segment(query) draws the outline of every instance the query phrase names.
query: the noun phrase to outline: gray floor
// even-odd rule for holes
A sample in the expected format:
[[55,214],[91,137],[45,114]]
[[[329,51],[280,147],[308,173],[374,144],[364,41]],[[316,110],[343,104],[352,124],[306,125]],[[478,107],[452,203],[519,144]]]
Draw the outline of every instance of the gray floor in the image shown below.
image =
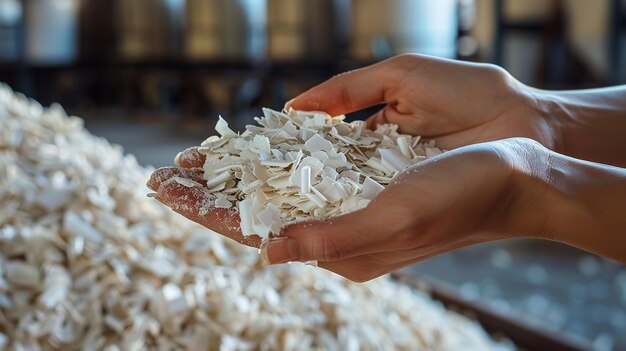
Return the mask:
[[[566,246],[546,242],[510,240],[474,246],[436,257],[407,268],[413,274],[439,280],[452,284],[465,296],[485,302],[497,309],[522,314],[526,320],[547,328],[583,337],[591,342],[596,350],[626,350],[626,266]],[[144,116],[135,118],[133,122],[123,121],[111,116],[107,118],[88,119],[86,125],[91,132],[123,146],[127,152],[134,154],[142,164],[158,167],[172,164],[177,152],[189,146],[196,145],[213,132],[214,121],[179,123],[157,123]],[[234,123],[240,127],[242,123]]]

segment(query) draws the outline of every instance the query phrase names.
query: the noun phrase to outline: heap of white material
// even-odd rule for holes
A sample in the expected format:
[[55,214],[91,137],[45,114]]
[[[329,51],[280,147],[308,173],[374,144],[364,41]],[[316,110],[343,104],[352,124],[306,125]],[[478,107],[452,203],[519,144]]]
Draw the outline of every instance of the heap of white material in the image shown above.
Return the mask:
[[0,85],[0,350],[216,350],[409,350],[477,350],[510,349],[510,345],[494,342],[475,322],[447,310],[428,296],[383,278],[366,284],[356,284],[323,270],[298,264],[263,267],[255,250],[225,239],[185,219],[146,196],[145,184],[150,172],[103,139],[92,136],[83,128],[81,119],[67,116],[58,105],[46,109]]
[[236,204],[241,220],[241,229],[244,235],[256,234],[266,239],[270,233],[278,233],[283,225],[293,221],[311,218],[321,219],[350,212],[365,207],[399,172],[424,159],[442,153],[433,143],[420,143],[420,137],[398,134],[396,125],[387,124],[378,126],[376,132],[366,129],[363,121],[348,123],[343,122],[343,116],[333,118],[323,113],[296,111],[280,112],[264,108],[264,116],[256,118],[258,125],[249,125],[241,135],[232,131],[221,117],[215,128],[221,137],[212,136],[201,144],[198,151],[208,156],[204,165],[207,192],[214,195],[214,207],[229,208]]

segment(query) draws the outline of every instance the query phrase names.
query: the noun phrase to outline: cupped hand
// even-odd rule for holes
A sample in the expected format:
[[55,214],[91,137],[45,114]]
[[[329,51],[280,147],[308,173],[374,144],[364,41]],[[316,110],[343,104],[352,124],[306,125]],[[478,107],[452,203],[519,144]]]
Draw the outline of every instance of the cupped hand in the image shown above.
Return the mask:
[[326,220],[294,224],[286,227],[279,237],[262,244],[262,254],[269,263],[317,260],[320,267],[333,271],[354,281],[365,281],[447,251],[481,242],[506,238],[515,235],[533,235],[541,226],[536,217],[524,215],[528,212],[518,180],[519,166],[537,173],[548,150],[533,141],[522,137],[461,147],[417,164],[403,172],[364,209]]
[[259,248],[262,239],[257,235],[245,236],[241,233],[239,216],[235,209],[228,209],[216,208],[212,206],[213,198],[201,188],[182,185],[175,181],[175,177],[193,180],[206,186],[206,181],[203,177],[202,167],[207,157],[198,152],[196,148],[189,148],[179,154],[176,158],[176,167],[165,167],[155,170],[148,181],[147,186],[156,193],[156,199],[173,210],[189,219],[242,244]]
[[378,104],[387,104],[367,120],[368,127],[373,128],[375,124],[386,123],[398,124],[401,132],[408,134],[436,138],[438,147],[450,149],[475,143],[514,137],[525,137],[533,139],[552,149],[557,145],[558,125],[543,114],[533,95],[534,90],[520,83],[504,70],[494,65],[462,62],[414,54],[404,54],[370,66],[341,74],[301,94],[286,104],[294,109],[324,111],[332,115],[346,114]]
[[507,156],[516,143],[510,140],[472,145],[456,149],[422,162],[404,171],[364,209],[322,221],[310,221],[285,227],[280,235],[264,243],[256,236],[245,237],[241,234],[238,215],[236,211],[205,207],[212,199],[203,189],[179,184],[173,177],[180,177],[204,183],[202,165],[206,157],[193,148],[187,149],[176,158],[177,167],[160,168],[152,174],[147,186],[156,192],[156,199],[187,218],[236,241],[254,247],[261,247],[264,260],[271,264],[293,261],[318,261],[319,266],[356,281],[365,281],[443,252],[475,243],[500,238],[503,232],[502,226],[510,208],[512,173]]

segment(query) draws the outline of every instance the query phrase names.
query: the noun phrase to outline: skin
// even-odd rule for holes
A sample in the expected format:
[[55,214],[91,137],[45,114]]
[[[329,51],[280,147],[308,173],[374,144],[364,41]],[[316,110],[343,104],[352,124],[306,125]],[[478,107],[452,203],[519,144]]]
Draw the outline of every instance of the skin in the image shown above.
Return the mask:
[[364,209],[328,220],[294,224],[285,228],[280,236],[264,243],[254,236],[244,238],[238,230],[238,214],[222,210],[197,214],[205,195],[197,189],[187,188],[168,180],[175,174],[202,182],[203,157],[194,149],[185,150],[177,159],[177,167],[156,170],[147,185],[157,193],[157,199],[188,218],[235,240],[261,249],[267,263],[317,260],[320,266],[360,283],[447,251],[482,242],[511,238],[536,238],[561,242],[626,263],[626,169],[626,137],[626,87],[567,92],[550,92],[526,87],[497,66],[465,63],[417,55],[402,55],[365,68],[338,75],[300,95],[288,103],[287,107],[304,110],[321,110],[333,115],[345,114],[384,102],[385,107],[366,121],[369,128],[381,123],[397,123],[401,132],[436,139],[438,146],[451,151],[417,164],[401,174]]

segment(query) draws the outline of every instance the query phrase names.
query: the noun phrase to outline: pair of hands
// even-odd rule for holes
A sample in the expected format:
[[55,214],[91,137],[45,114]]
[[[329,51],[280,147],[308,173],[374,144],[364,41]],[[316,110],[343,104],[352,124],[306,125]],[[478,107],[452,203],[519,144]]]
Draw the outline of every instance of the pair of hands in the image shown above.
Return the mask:
[[436,139],[438,147],[453,150],[417,164],[401,174],[364,209],[327,220],[294,224],[284,228],[281,236],[264,243],[254,236],[244,238],[239,230],[238,216],[226,210],[199,211],[206,195],[197,189],[185,187],[169,180],[176,175],[202,182],[203,156],[193,149],[185,150],[177,159],[178,167],[158,169],[147,184],[157,193],[157,199],[188,218],[241,243],[260,248],[267,263],[317,260],[319,266],[356,281],[366,281],[438,254],[475,243],[517,236],[556,239],[556,230],[547,216],[551,202],[542,203],[541,197],[558,198],[562,191],[549,191],[553,178],[552,165],[569,163],[551,150],[560,148],[560,124],[541,112],[532,90],[518,82],[503,70],[491,65],[465,63],[416,55],[401,55],[368,67],[338,75],[288,102],[288,107],[301,110],[321,110],[333,115],[345,114],[385,102],[385,107],[366,121],[369,128],[381,123],[396,123],[401,132]]

